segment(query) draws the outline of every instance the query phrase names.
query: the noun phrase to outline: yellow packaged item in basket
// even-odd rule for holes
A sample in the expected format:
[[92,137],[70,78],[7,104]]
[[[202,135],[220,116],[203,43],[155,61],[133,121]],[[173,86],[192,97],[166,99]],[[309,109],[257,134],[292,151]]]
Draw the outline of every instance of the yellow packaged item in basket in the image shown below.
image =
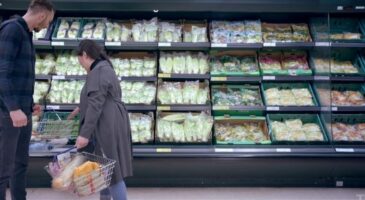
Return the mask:
[[101,166],[100,164],[95,162],[88,161],[74,170],[73,179],[76,193],[81,196],[84,196],[92,194],[96,191],[98,191],[102,188],[106,188],[106,184],[105,179],[101,171]]
[[95,162],[88,161],[83,164],[75,169],[73,175],[74,179],[79,177],[87,175],[93,171],[100,171],[101,165]]

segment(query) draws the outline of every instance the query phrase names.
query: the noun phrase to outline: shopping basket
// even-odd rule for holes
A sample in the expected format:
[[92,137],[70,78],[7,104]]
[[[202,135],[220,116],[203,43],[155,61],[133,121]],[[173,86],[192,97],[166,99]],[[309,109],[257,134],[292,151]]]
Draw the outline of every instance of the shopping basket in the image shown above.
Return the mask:
[[[110,186],[111,181],[116,161],[105,157],[100,156],[85,152],[77,153],[72,157],[80,156],[84,157],[83,158],[85,163],[88,161],[98,163],[99,167],[88,172],[80,176],[76,177],[74,176],[75,174],[72,175],[72,181],[67,191],[71,192],[80,196],[88,196],[98,192]],[[53,172],[57,171],[61,171],[67,168],[67,163],[64,167],[59,165],[60,162],[57,160],[62,154],[66,154],[75,148],[73,147],[55,156],[53,160],[50,164],[45,167],[46,171],[54,178],[58,176]],[[57,167],[59,169],[53,169]]]
[[40,120],[37,124],[36,132],[40,135],[37,136],[41,139],[52,139],[67,138],[71,137],[72,132],[74,128],[76,121],[74,120],[70,120],[64,119],[66,118],[61,115],[64,113],[52,112],[47,112],[49,113],[45,113],[41,121]]

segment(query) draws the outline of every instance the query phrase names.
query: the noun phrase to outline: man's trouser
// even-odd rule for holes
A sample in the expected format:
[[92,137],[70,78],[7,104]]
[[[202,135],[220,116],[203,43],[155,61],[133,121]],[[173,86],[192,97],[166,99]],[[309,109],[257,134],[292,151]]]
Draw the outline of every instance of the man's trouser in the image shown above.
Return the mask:
[[12,200],[26,200],[26,172],[28,164],[29,150],[29,145],[31,134],[32,128],[32,124],[31,117],[28,117],[28,125],[24,127],[18,128],[13,127],[12,121],[9,115],[4,113],[0,112],[0,200],[5,200],[6,196],[6,188],[9,182]]

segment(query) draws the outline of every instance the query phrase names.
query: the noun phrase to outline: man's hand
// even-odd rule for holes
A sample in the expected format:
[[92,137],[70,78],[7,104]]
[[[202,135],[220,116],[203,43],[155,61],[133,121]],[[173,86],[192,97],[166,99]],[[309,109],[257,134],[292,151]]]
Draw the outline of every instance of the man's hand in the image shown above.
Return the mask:
[[75,147],[76,145],[77,149],[79,149],[83,148],[87,146],[89,142],[89,139],[86,138],[81,136],[78,136],[76,142]]
[[23,111],[19,109],[20,110],[12,111],[10,112],[10,116],[12,120],[14,128],[15,127],[22,127],[27,125],[28,121],[27,117],[23,112]]
[[40,105],[36,104],[33,106],[33,111],[32,115],[35,116],[41,115],[40,114],[42,111],[42,107]]

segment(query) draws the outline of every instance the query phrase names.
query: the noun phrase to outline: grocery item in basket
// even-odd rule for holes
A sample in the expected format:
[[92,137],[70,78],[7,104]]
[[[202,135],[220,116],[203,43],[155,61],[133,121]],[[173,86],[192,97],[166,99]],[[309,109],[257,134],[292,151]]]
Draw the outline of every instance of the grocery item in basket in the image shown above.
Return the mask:
[[85,162],[86,158],[84,156],[80,155],[76,155],[72,160],[65,168],[57,177],[53,178],[52,183],[52,188],[60,190],[68,190],[72,182],[73,173],[76,168]]
[[323,135],[320,128],[318,124],[312,123],[303,123],[301,119],[290,119],[288,120],[283,121],[285,122],[276,121],[272,121],[271,123],[271,127],[272,133],[277,141],[323,141],[324,139]]
[[332,123],[332,130],[333,140],[338,141],[358,141],[365,142],[365,123],[347,124],[338,122],[336,123]]
[[353,91],[349,90],[345,91],[341,91],[333,90],[331,93],[332,105],[337,106],[363,106],[365,105],[365,101],[364,96],[361,92],[357,91]]

